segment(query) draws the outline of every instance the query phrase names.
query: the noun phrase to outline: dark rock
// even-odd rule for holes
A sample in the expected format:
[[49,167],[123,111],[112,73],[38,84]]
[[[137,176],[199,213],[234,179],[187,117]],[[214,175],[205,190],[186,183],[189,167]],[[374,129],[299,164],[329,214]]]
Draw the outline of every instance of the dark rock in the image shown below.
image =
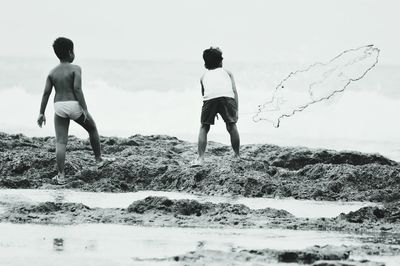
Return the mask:
[[354,223],[362,223],[365,221],[377,221],[382,219],[385,218],[387,211],[383,209],[376,207],[364,207],[356,211],[350,212],[347,214],[340,214],[338,218],[340,219],[344,219],[349,222]]
[[144,213],[150,211],[163,211],[168,213],[172,213],[184,215],[196,215],[198,216],[210,209],[209,204],[202,204],[194,200],[171,200],[165,197],[148,197],[143,200],[137,201],[132,203],[128,208],[128,212]]
[[[316,150],[299,147],[288,148],[271,145],[243,145],[242,149],[242,161],[232,160],[231,147],[209,141],[205,165],[197,168],[189,168],[189,162],[196,158],[196,145],[166,135],[155,135],[149,136],[135,135],[128,138],[101,137],[102,146],[104,153],[116,158],[114,162],[101,168],[96,167],[89,141],[70,136],[68,144],[68,160],[66,164],[66,172],[71,181],[65,187],[96,191],[176,190],[212,195],[241,195],[251,197],[294,197],[300,199],[339,200],[354,200],[384,202],[396,202],[400,200],[400,169],[399,164],[380,155],[354,152],[340,152],[328,150]],[[0,186],[10,188],[37,188],[52,184],[51,178],[56,174],[55,161],[54,148],[54,137],[31,138],[20,135],[11,135],[0,133]]]
[[4,178],[0,178],[0,185],[1,187],[10,188],[15,188],[13,189],[22,188],[30,188],[31,186],[31,182],[27,178],[21,177],[2,177]]
[[278,261],[287,263],[294,262],[307,264],[311,264],[319,260],[343,260],[348,259],[349,255],[349,250],[343,247],[329,246],[330,245],[322,247],[318,246],[311,247],[304,250],[286,251],[282,251],[278,253]]
[[90,208],[85,205],[78,203],[63,203],[47,202],[43,202],[45,203],[40,203],[36,205],[25,206],[17,207],[13,210],[13,212],[18,213],[47,213],[45,214],[60,212],[60,211],[69,212],[73,212],[77,210],[90,210]]

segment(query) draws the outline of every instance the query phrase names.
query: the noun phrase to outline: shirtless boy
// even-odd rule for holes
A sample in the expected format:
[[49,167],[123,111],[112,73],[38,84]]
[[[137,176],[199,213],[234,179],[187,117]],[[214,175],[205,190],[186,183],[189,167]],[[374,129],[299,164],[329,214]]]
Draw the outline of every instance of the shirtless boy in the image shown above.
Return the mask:
[[56,136],[56,158],[58,171],[58,175],[53,179],[59,184],[66,184],[64,169],[65,165],[66,146],[68,137],[69,124],[71,119],[80,125],[89,133],[90,141],[95,157],[96,162],[102,162],[99,136],[95,122],[89,113],[82,90],[81,77],[81,68],[77,65],[72,64],[75,57],[74,52],[74,46],[72,40],[61,37],[55,40],[53,44],[54,51],[60,62],[49,74],[47,78],[40,108],[40,113],[37,122],[40,127],[46,123],[45,110],[53,87],[55,88],[54,107],[55,112],[54,121]]

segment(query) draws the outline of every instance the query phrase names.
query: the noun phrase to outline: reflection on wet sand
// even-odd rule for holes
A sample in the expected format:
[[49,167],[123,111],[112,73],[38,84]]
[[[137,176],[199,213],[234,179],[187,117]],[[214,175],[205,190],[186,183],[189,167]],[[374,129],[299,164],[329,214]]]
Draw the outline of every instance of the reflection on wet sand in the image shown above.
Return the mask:
[[53,241],[53,249],[56,251],[63,251],[64,249],[64,239],[62,238],[54,238]]
[[[54,260],[58,266],[71,265],[77,261],[94,262],[90,265],[131,265],[133,257],[136,263],[142,261],[143,265],[173,265],[171,259],[165,264],[165,259],[195,251],[205,251],[209,250],[217,252],[240,254],[241,250],[273,249],[278,250],[294,249],[298,250],[317,245],[321,247],[328,245],[354,247],[363,245],[362,236],[358,236],[334,232],[298,231],[279,229],[213,229],[157,227],[149,227],[95,224],[86,225],[58,226],[0,223],[0,258],[2,262],[19,262],[13,265],[55,265]],[[397,265],[389,262],[400,258],[395,256],[389,257],[381,256],[378,261],[388,261],[387,265]],[[362,259],[368,259],[368,256],[357,256]],[[48,245],[51,240],[52,246]],[[376,245],[371,243],[370,247]]]

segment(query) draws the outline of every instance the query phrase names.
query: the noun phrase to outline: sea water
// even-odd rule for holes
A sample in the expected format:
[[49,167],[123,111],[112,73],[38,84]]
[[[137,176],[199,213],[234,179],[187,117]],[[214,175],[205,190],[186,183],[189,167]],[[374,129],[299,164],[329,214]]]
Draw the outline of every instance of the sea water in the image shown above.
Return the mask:
[[[239,120],[238,125],[242,144],[257,143],[269,143],[287,146],[305,146],[379,153],[396,160],[400,160],[400,126],[397,115],[400,104],[400,76],[394,74],[400,71],[398,66],[378,65],[366,75],[364,79],[349,86],[346,90],[327,101],[316,104],[290,118],[282,119],[280,128],[276,129],[268,122],[253,122],[252,118],[258,106],[271,98],[275,87],[289,72],[305,66],[290,63],[248,62],[231,62],[227,59],[224,66],[233,72],[236,80],[239,96]],[[202,103],[199,80],[204,71],[203,62],[166,61],[110,60],[78,58],[75,62],[83,68],[83,88],[90,111],[96,121],[101,135],[126,137],[135,134],[168,134],[193,142],[197,140],[200,112]],[[48,73],[57,63],[56,58],[24,58],[2,57],[0,61],[0,71],[2,75],[0,83],[0,131],[11,133],[21,133],[31,136],[41,136],[54,135],[52,96],[47,109],[47,125],[41,129],[36,124],[45,79]],[[218,119],[210,131],[209,140],[230,144],[223,121]],[[73,122],[69,133],[86,138],[88,134]]]

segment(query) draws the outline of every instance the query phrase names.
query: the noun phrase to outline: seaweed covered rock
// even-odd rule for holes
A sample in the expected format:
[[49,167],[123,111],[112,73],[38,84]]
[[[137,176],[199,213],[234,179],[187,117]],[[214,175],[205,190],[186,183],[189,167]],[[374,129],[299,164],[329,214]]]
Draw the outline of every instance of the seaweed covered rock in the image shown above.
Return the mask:
[[278,261],[288,263],[294,262],[307,264],[311,264],[317,261],[322,260],[345,260],[349,258],[349,251],[346,247],[340,246],[332,246],[328,245],[323,247],[319,246],[315,246],[308,248],[304,250],[286,250],[278,252]]
[[331,150],[317,149],[310,149],[302,147],[281,147],[274,145],[255,145],[249,149],[249,155],[255,158],[263,159],[269,161],[271,165],[294,170],[301,169],[307,165],[320,164],[338,164],[361,165],[371,164],[388,165],[396,165],[397,163],[378,154],[368,154],[352,151],[347,151],[339,152]]
[[128,208],[128,212],[143,213],[151,211],[162,211],[168,213],[172,213],[184,215],[195,215],[199,216],[203,213],[207,212],[211,208],[212,204],[211,203],[207,204],[202,204],[197,201],[193,200],[171,200],[165,197],[148,197],[143,200],[136,201],[131,204]]
[[349,259],[349,254],[352,248],[348,247],[327,245],[323,247],[316,246],[300,250],[288,250],[284,251],[271,249],[249,250],[242,250],[238,251],[234,250],[228,251],[219,251],[203,249],[199,249],[171,258],[162,259],[159,261],[167,261],[171,260],[177,262],[187,265],[202,265],[215,264],[216,261],[231,265],[266,265],[280,263],[291,263],[306,265],[333,266],[381,266],[386,265],[383,263],[365,260],[357,260]]
[[[400,201],[400,167],[398,163],[377,154],[365,154],[357,152],[346,152],[298,147],[281,147],[273,145],[245,145],[241,147],[242,160],[233,159],[231,147],[213,142],[209,143],[204,166],[191,167],[190,162],[196,157],[197,149],[196,145],[173,137],[162,135],[153,135],[149,136],[135,135],[128,138],[108,137],[101,137],[102,148],[105,154],[117,158],[113,163],[98,168],[94,160],[89,141],[70,136],[68,141],[67,152],[66,171],[69,181],[63,188],[70,188],[92,191],[122,192],[144,190],[185,191],[199,194],[216,195],[240,195],[248,197],[292,197],[300,199],[389,202]],[[0,188],[48,188],[56,184],[52,180],[56,173],[54,150],[54,137],[32,138],[21,135],[11,135],[0,132]]]
[[71,203],[51,202],[45,202],[35,205],[22,205],[24,206],[14,208],[12,211],[18,213],[43,213],[45,214],[59,212],[72,212],[84,210],[89,210],[91,209],[87,206],[83,204],[79,203]]
[[353,223],[374,222],[379,222],[377,221],[392,223],[400,222],[400,202],[394,202],[387,204],[383,207],[374,207],[372,206],[364,207],[355,211],[350,212],[346,214],[341,214],[336,218],[343,219],[349,222]]

